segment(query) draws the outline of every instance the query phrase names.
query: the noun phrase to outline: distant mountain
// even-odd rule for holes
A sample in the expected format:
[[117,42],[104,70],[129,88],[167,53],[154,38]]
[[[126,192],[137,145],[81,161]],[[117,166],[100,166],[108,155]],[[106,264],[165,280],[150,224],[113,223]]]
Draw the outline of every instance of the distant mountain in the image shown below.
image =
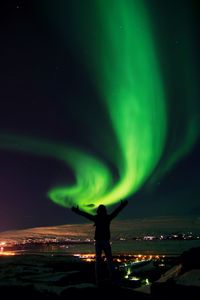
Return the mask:
[[18,241],[30,238],[33,239],[52,238],[56,237],[63,238],[86,238],[91,235],[91,224],[74,224],[72,225],[64,225],[45,227],[41,227],[25,229],[8,231],[2,232],[0,234],[0,241],[1,239],[8,240],[14,240]]
[[[116,220],[111,223],[111,235],[113,239],[123,237],[127,238],[131,238],[139,235],[154,234],[158,234],[176,232],[186,232],[191,231],[199,233],[200,223],[200,217],[195,217],[191,218],[171,216],[162,216],[155,218],[148,218],[128,220]],[[85,224],[72,224],[55,226],[45,227],[41,227],[10,231],[0,232],[0,242],[3,240],[10,240],[19,241],[30,238],[32,239],[37,238],[52,238],[56,237],[61,238],[73,238],[80,239],[93,238],[94,234],[94,227],[93,223],[89,223]]]

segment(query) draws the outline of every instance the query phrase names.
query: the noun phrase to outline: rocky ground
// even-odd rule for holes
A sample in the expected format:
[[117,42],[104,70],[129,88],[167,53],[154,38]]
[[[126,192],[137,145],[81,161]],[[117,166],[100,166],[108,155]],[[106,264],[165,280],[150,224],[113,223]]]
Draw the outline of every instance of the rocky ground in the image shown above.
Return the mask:
[[[83,261],[75,257],[47,255],[22,255],[16,256],[0,257],[0,292],[7,297],[12,296],[18,297],[19,296],[31,297],[40,296],[47,298],[65,298],[69,296],[82,297],[98,299],[111,295],[112,298],[115,297],[127,296],[132,299],[169,299],[174,296],[188,296],[195,292],[199,294],[200,288],[200,249],[196,248],[182,254],[168,270],[163,274],[158,273],[156,268],[153,269],[150,264],[140,269],[140,275],[151,277],[151,284],[137,286],[137,282],[124,278],[124,271],[116,265],[116,277],[113,283],[106,280],[99,286],[95,285],[94,266],[94,261],[90,262]],[[106,276],[106,269],[103,270]]]

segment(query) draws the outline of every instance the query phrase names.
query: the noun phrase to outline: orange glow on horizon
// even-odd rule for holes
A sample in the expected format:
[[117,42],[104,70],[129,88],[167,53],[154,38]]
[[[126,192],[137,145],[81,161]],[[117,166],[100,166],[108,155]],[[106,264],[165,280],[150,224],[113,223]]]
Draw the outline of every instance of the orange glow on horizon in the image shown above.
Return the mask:
[[0,251],[0,256],[12,256],[16,255],[16,253],[12,251]]

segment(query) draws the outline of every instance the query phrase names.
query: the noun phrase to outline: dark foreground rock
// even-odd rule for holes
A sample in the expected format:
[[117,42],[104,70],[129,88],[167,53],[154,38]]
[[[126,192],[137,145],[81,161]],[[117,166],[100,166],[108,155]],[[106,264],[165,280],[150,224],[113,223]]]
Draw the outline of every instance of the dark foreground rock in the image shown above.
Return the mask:
[[154,297],[160,299],[167,299],[174,298],[189,299],[192,297],[193,300],[194,295],[200,295],[200,247],[196,248],[193,248],[188,251],[184,252],[179,258],[179,263],[171,269],[158,280],[151,284],[150,289],[150,294]]
[[134,299],[138,300],[153,299],[151,295],[148,295],[140,293],[128,288],[119,287],[115,286],[109,287],[92,287],[87,285],[78,287],[69,287],[63,290],[59,295],[52,292],[42,292],[38,291],[35,287],[30,285],[25,287],[20,286],[6,287],[1,287],[0,290],[1,294],[5,295],[9,300],[9,297],[22,298],[27,298],[31,297],[31,299],[36,297],[40,297],[50,299],[65,299],[69,297],[74,297],[74,299],[106,299],[109,297],[112,299],[118,299],[122,297],[128,297],[128,299]]
[[[195,248],[182,254],[175,262],[176,263],[158,278],[158,275],[154,269],[148,269],[147,267],[152,265],[144,265],[145,269],[140,269],[140,275],[145,277],[147,275],[154,279],[150,284],[138,288],[137,283],[131,280],[125,280],[121,273],[116,273],[117,275],[113,282],[106,280],[102,281],[98,287],[95,283],[94,268],[94,262],[86,262],[76,258],[61,256],[30,255],[11,257],[0,257],[0,293],[8,298],[11,297],[19,298],[38,297],[58,299],[65,299],[69,297],[89,299],[97,299],[126,297],[137,300],[153,299],[167,299],[185,297],[190,298],[192,295],[200,293],[200,248]],[[150,271],[156,274],[151,274]]]

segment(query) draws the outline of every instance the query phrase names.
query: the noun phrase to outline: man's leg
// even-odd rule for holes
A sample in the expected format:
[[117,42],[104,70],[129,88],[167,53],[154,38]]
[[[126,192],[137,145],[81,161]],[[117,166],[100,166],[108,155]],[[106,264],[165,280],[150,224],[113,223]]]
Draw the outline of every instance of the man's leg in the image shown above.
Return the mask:
[[98,241],[96,241],[95,244],[96,259],[95,266],[95,271],[96,283],[99,284],[101,280],[101,262],[102,250],[102,246],[100,242]]
[[107,262],[109,273],[109,279],[112,280],[114,276],[114,268],[113,261],[112,252],[111,248],[110,243],[109,241],[105,241],[104,246],[104,250]]

